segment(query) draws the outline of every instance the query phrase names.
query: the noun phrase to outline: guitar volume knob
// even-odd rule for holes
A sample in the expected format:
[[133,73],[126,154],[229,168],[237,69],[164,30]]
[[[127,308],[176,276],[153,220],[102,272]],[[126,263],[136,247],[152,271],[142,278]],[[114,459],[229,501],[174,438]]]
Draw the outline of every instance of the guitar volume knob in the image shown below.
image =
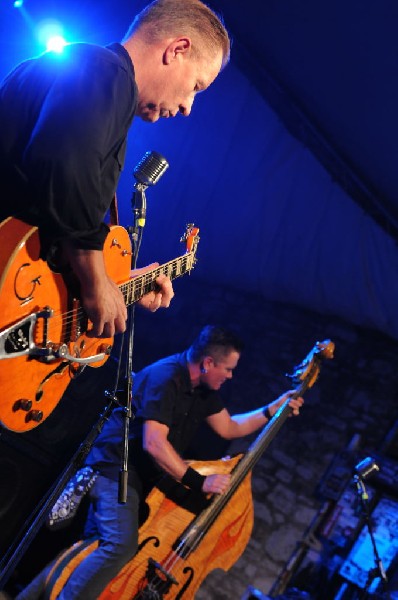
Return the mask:
[[27,399],[18,399],[14,404],[13,408],[14,412],[20,410],[26,411],[30,411],[30,410],[32,406],[32,401]]
[[26,420],[27,422],[32,421],[34,421],[38,423],[42,421],[43,417],[43,412],[39,410],[31,410],[27,413],[26,418]]

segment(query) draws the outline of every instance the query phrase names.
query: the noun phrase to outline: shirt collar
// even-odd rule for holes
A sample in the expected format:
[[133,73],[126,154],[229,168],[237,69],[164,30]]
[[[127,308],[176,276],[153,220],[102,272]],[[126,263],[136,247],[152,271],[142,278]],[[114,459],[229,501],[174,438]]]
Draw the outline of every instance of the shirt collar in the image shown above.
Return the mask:
[[127,71],[131,71],[134,78],[135,75],[134,66],[130,56],[127,51],[122,44],[114,42],[116,43],[108,44],[107,48],[119,56],[122,61],[125,65]]

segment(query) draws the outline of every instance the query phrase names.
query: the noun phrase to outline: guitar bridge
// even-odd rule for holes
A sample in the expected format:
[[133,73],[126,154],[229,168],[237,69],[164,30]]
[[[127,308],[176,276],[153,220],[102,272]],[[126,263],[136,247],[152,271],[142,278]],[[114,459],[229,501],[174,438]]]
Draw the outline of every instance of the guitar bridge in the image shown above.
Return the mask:
[[[33,329],[39,318],[45,319],[43,331],[47,333],[47,321],[53,314],[52,309],[47,308],[39,312],[33,313],[11,326],[0,332],[0,360],[10,358],[28,355],[29,356],[51,360],[55,357],[53,348],[40,347],[35,344],[33,337]],[[44,344],[47,342],[44,339]]]

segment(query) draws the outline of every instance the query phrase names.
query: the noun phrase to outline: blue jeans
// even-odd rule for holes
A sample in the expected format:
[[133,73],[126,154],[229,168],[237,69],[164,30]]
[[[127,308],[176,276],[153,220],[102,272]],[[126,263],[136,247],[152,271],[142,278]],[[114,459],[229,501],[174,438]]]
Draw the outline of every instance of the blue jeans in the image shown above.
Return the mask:
[[[118,573],[121,569],[136,553],[138,545],[138,511],[139,501],[137,492],[128,485],[127,502],[123,504],[118,504],[118,483],[99,475],[90,491],[91,503],[83,537],[90,537],[94,535],[99,537],[99,547],[84,559],[72,574],[58,597],[58,600],[96,600],[106,586]],[[49,564],[16,598],[16,600],[38,600],[44,589],[45,579],[51,567]]]

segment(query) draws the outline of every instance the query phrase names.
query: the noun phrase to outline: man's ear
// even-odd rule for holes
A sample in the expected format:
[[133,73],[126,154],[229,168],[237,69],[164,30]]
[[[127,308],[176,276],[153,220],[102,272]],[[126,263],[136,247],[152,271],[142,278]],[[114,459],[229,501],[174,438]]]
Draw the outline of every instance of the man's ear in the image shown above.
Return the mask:
[[213,358],[210,356],[205,356],[202,362],[203,366],[206,371],[206,373],[209,369],[214,363]]
[[164,52],[163,59],[164,64],[170,64],[174,60],[179,57],[183,55],[188,55],[190,52],[192,44],[191,39],[185,36],[183,37],[175,38],[169,43]]

